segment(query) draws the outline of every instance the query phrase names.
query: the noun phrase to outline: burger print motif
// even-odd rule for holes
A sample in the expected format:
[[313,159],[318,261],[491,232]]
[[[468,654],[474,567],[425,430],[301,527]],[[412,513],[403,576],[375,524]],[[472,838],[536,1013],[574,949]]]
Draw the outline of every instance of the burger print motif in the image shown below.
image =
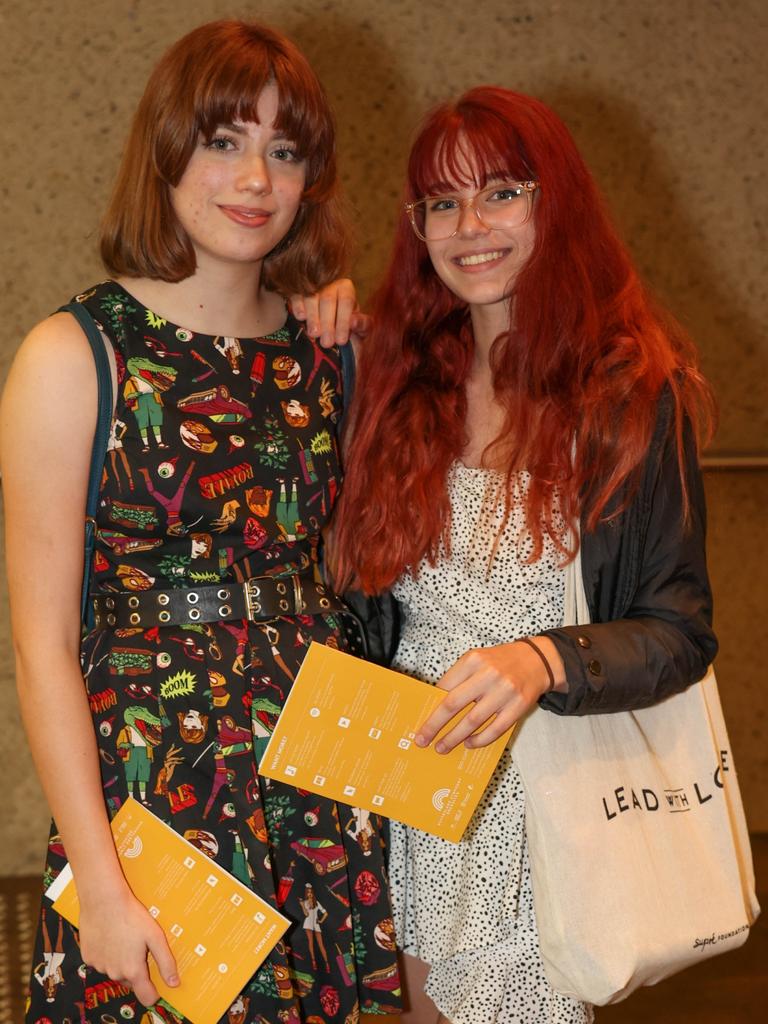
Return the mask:
[[[362,1013],[398,1012],[399,988],[383,853],[381,818],[260,777],[257,768],[310,641],[344,646],[337,616],[285,616],[262,622],[234,620],[102,630],[84,636],[81,663],[99,748],[105,802],[112,815],[129,795],[140,801],[194,845],[280,909],[293,925],[223,1018],[221,1024],[276,1024],[297,1020],[352,1022]],[[283,328],[261,338],[212,337],[167,322],[111,281],[78,296],[115,352],[118,380],[112,432],[102,474],[92,592],[130,595],[160,589],[239,583],[252,576],[284,577],[314,569],[321,531],[331,512],[340,482],[337,428],[342,406],[339,354],[316,345],[289,315]],[[82,966],[76,932],[48,906],[41,917],[34,963],[44,967],[31,977],[29,1020],[133,1019],[181,1024],[181,1017],[161,1002],[147,1015],[128,988]],[[60,871],[66,857],[54,825],[46,868],[46,883]]]

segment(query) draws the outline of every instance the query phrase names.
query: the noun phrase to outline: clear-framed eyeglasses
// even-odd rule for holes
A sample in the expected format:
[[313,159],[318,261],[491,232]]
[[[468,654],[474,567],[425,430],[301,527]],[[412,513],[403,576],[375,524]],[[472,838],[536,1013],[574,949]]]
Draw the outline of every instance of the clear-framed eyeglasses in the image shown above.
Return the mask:
[[454,194],[427,197],[404,204],[415,234],[425,242],[447,240],[455,235],[459,228],[462,211],[470,207],[482,224],[491,229],[511,229],[525,224],[531,215],[534,193],[541,185],[536,181],[506,181],[494,183],[467,199]]

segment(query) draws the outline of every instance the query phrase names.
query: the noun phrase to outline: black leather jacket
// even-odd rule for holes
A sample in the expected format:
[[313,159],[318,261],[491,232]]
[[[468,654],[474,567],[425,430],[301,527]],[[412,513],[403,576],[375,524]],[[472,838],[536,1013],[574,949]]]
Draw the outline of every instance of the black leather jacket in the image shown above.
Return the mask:
[[660,402],[658,417],[638,491],[623,515],[612,523],[603,523],[591,534],[582,526],[582,573],[592,625],[546,630],[563,658],[570,689],[567,694],[551,693],[541,698],[540,705],[559,714],[579,715],[629,710],[651,705],[701,679],[719,649],[712,628],[712,600],[705,558],[706,517],[702,478],[690,429],[684,432],[684,456],[690,520],[683,526],[683,499],[672,419],[672,402],[667,394]]

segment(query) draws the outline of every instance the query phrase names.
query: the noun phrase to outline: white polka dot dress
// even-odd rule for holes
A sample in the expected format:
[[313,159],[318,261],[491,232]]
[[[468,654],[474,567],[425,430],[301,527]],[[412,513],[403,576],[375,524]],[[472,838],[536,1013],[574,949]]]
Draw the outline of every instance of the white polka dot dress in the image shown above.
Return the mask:
[[[540,953],[533,906],[524,823],[525,806],[521,780],[507,750],[461,842],[455,844],[393,821],[391,828],[390,877],[398,944],[404,951],[432,965],[425,990],[451,1024],[586,1024],[594,1019],[590,1006],[554,992],[546,979]],[[527,483],[527,474],[519,474],[513,508],[492,563],[489,558],[502,513],[490,498],[500,484],[500,475],[456,463],[447,480],[452,508],[451,555],[440,559],[436,567],[421,564],[418,579],[406,573],[393,589],[403,608],[403,628],[394,668],[433,683],[468,649],[505,643],[562,623],[565,577],[553,545],[546,542],[541,558],[531,565],[524,562],[532,546],[522,531],[523,517],[520,501]]]

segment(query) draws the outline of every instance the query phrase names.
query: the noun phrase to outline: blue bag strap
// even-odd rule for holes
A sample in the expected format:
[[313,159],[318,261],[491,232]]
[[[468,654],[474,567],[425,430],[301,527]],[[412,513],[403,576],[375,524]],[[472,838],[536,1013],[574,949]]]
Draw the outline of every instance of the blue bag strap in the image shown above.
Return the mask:
[[344,420],[353,398],[356,378],[356,366],[354,349],[351,340],[346,344],[339,346],[342,382],[342,412],[339,422],[339,433],[343,425]]
[[103,338],[96,324],[84,306],[78,302],[72,302],[61,307],[58,311],[71,313],[84,331],[92,351],[96,368],[97,380],[97,417],[91,456],[86,503],[83,580],[81,594],[81,621],[87,629],[93,626],[93,612],[88,599],[95,544],[96,516],[102,471],[107,449],[113,409],[112,374]]

